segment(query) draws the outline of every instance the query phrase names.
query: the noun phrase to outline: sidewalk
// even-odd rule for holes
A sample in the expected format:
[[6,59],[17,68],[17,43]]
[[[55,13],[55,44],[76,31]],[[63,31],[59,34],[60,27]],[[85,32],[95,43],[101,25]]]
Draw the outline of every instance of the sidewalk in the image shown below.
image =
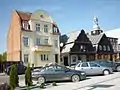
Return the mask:
[[1,73],[0,72],[0,76],[3,76],[7,74],[3,73],[5,72]]

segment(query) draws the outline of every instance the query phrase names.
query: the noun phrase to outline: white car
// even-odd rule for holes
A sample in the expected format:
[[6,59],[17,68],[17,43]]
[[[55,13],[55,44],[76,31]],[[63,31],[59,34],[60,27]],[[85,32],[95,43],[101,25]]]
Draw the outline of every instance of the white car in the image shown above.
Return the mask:
[[78,63],[75,67],[75,71],[76,70],[84,71],[86,74],[87,75],[96,75],[100,74],[107,75],[113,73],[113,72],[112,68],[108,67],[104,67],[96,63],[92,62],[82,62]]

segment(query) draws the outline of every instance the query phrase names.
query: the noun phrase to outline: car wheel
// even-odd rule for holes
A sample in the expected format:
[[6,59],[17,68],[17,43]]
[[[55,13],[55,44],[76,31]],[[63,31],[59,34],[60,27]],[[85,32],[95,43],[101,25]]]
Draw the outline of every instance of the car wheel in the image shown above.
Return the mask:
[[73,75],[71,79],[73,83],[74,82],[79,82],[80,80],[80,79],[79,75]]
[[40,84],[45,83],[45,78],[41,76],[38,78],[38,83]]
[[116,68],[119,73],[120,71],[120,66],[116,66],[118,67]]
[[105,75],[109,75],[110,73],[110,71],[108,70],[104,70],[103,73]]

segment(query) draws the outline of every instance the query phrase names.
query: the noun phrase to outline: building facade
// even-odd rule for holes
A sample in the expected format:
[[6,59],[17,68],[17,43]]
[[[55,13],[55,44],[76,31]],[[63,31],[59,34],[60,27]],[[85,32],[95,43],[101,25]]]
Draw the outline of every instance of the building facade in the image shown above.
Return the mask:
[[12,14],[11,23],[10,21],[10,26],[7,37],[7,60],[10,61],[23,61],[24,64],[28,64],[28,62],[29,62],[31,66],[42,66],[48,63],[60,63],[60,51],[59,42],[60,32],[57,25],[48,13],[42,10],[39,10],[33,13],[28,13],[14,10]]
[[82,61],[94,60],[94,53],[95,55],[94,49],[91,42],[85,33],[84,30],[81,30],[81,32],[79,31],[77,31],[67,34],[68,39],[66,43],[64,45],[61,52],[61,58],[63,62],[63,64],[67,66],[70,65],[75,65],[77,62]]
[[93,30],[92,29],[91,33],[85,33],[84,30],[79,31],[75,31],[65,35],[62,35],[65,37],[62,39],[61,40],[63,40],[63,44],[62,41],[61,42],[62,46],[61,51],[61,59],[64,63],[62,64],[66,65],[70,65],[75,64],[80,61],[84,61],[99,60],[113,60],[114,56],[114,52],[115,53],[112,45],[109,39],[101,29],[98,23],[98,18],[94,17],[94,21]]

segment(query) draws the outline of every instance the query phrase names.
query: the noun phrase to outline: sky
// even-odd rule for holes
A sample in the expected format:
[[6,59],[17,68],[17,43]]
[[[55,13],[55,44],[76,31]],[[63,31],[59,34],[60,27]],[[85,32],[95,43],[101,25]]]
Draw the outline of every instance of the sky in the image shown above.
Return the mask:
[[120,0],[1,0],[0,3],[0,32],[0,53],[1,53],[7,50],[6,47],[6,39],[8,30],[10,25],[11,15],[13,10],[19,10],[27,12],[34,12],[39,9],[41,9],[47,11],[51,16],[57,24],[61,32],[61,34],[65,34],[75,30],[79,30],[83,29],[87,32],[91,30],[92,30],[93,24],[93,17],[95,14],[98,18],[100,27],[104,30],[104,31],[113,29],[120,28]]

